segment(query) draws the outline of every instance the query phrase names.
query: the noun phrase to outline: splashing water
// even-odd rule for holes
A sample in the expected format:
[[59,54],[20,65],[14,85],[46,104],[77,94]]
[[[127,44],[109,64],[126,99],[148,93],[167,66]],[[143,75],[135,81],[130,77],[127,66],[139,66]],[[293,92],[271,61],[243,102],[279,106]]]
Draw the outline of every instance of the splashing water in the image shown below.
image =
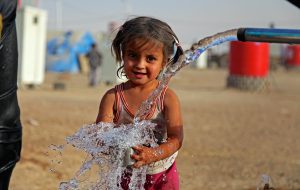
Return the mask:
[[[77,148],[86,152],[90,155],[90,159],[86,160],[72,179],[67,182],[63,182],[59,185],[61,190],[74,189],[80,189],[79,177],[89,170],[90,170],[93,165],[97,165],[99,172],[99,178],[94,184],[89,187],[89,189],[121,189],[120,185],[122,175],[126,168],[124,165],[123,160],[126,150],[131,147],[140,144],[148,144],[153,147],[157,146],[152,129],[155,125],[149,121],[144,120],[133,124],[121,125],[117,127],[112,123],[107,123],[101,122],[97,124],[87,125],[81,128],[73,135],[66,138],[67,143]],[[131,189],[139,189],[140,184],[144,184],[146,182],[136,178],[136,180],[132,180],[130,184]],[[137,177],[139,173],[145,174],[147,168],[146,166],[138,169],[133,169],[132,175]],[[140,178],[145,180],[145,175]],[[141,127],[146,126],[148,127]]]
[[[94,164],[98,167],[98,179],[85,189],[104,189],[117,190],[122,189],[120,184],[121,184],[122,175],[128,166],[124,166],[124,157],[126,154],[126,150],[134,146],[139,145],[146,144],[154,147],[158,146],[154,133],[155,128],[155,124],[150,122],[151,121],[144,120],[151,109],[153,102],[160,94],[171,78],[173,76],[182,68],[195,60],[207,49],[225,42],[237,40],[237,30],[229,30],[203,39],[193,46],[196,46],[195,50],[188,50],[179,59],[175,64],[169,65],[164,71],[160,79],[160,84],[149,97],[140,107],[135,116],[133,124],[124,124],[117,126],[112,123],[107,123],[101,122],[97,124],[86,125],[81,128],[73,135],[67,137],[66,142],[76,148],[84,151],[90,156],[89,159],[85,160],[82,165],[73,178],[66,182],[61,182],[59,189],[62,190],[76,190],[82,188],[79,179],[83,174],[90,170]],[[146,177],[147,165],[140,168],[129,168],[132,172],[129,185],[129,189],[144,189],[144,185]]]

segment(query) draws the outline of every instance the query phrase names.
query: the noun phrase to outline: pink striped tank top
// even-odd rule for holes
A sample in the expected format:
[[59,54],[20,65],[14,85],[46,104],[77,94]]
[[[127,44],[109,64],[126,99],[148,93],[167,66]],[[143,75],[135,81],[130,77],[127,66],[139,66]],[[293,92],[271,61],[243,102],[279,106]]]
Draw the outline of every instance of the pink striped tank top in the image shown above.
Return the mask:
[[[161,94],[156,98],[155,102],[152,107],[146,118],[146,119],[151,121],[156,124],[155,131],[155,136],[158,141],[158,144],[165,142],[167,138],[167,131],[166,122],[164,118],[163,111],[163,105],[165,93],[167,89],[167,85],[163,90]],[[130,110],[125,98],[124,93],[124,83],[115,86],[115,107],[116,113],[114,119],[114,124],[125,124],[132,123],[134,118],[134,114]],[[149,164],[147,174],[154,174],[159,173],[168,169],[174,162],[177,156],[178,152],[177,151],[172,155],[162,160]]]

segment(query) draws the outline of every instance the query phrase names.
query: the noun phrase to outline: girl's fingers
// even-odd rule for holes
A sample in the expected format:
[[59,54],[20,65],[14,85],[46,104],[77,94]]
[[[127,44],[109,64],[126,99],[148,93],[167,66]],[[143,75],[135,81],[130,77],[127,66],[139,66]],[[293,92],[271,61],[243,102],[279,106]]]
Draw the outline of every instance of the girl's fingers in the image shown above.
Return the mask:
[[141,165],[137,162],[136,161],[133,165],[134,169],[135,168],[141,167],[138,165]]
[[133,166],[134,168],[138,168],[144,165],[143,162],[140,161],[136,162]]
[[138,146],[133,146],[132,148],[137,151],[140,152],[143,150],[143,146],[142,146],[136,145]]
[[139,161],[140,160],[140,156],[136,154],[132,154],[131,157],[133,159]]
[[139,168],[140,167],[138,163],[137,162],[132,166],[135,168]]

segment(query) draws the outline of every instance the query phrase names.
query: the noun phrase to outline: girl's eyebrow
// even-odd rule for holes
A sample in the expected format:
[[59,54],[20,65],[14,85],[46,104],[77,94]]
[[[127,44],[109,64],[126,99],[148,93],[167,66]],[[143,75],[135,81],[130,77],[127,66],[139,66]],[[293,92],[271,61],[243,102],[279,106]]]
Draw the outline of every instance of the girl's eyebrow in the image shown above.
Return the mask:
[[154,54],[148,54],[145,56],[149,57],[153,57],[156,58],[158,56]]
[[136,51],[130,48],[128,48],[124,51]]
[[145,55],[149,56],[158,57],[160,55],[157,53],[148,53]]
[[132,53],[136,54],[136,51],[135,51],[131,49],[128,49],[124,51],[126,52],[124,53],[129,54],[127,53],[134,54]]

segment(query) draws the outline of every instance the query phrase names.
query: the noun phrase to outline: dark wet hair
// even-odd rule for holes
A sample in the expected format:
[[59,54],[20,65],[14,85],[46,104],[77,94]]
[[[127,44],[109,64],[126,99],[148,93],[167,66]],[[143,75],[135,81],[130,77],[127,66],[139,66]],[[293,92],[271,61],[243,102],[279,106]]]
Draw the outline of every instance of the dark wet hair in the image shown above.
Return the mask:
[[[166,64],[174,64],[183,53],[182,47],[178,45],[179,41],[177,37],[171,28],[168,24],[160,20],[150,17],[141,17],[137,17],[127,21],[120,27],[118,32],[112,43],[112,47],[111,49],[116,59],[117,63],[122,64],[122,56],[122,52],[124,52],[126,45],[136,39],[141,39],[145,40],[145,43],[150,42],[155,43],[159,43],[159,42],[163,44],[163,49],[164,61],[169,62]],[[119,73],[123,68],[123,64],[117,71],[118,78],[119,77]],[[173,47],[177,47],[176,49]],[[170,56],[175,55],[172,57]]]

